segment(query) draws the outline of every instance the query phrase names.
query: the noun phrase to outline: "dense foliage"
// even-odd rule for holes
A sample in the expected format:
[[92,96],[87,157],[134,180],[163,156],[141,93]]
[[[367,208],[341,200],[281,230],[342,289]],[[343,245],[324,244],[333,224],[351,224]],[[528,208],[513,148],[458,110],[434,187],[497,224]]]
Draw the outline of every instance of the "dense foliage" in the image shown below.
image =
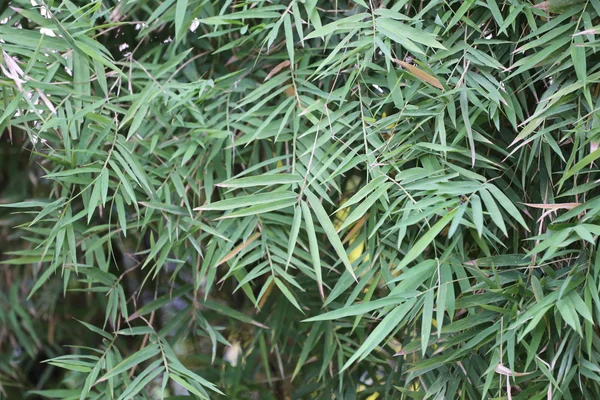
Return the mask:
[[309,398],[554,399],[600,399],[600,258],[595,245],[600,234],[599,149],[600,141],[598,35],[600,0],[553,0],[535,5],[523,0],[399,0],[234,0],[13,0],[0,13],[0,397],[80,399],[216,398],[291,399]]

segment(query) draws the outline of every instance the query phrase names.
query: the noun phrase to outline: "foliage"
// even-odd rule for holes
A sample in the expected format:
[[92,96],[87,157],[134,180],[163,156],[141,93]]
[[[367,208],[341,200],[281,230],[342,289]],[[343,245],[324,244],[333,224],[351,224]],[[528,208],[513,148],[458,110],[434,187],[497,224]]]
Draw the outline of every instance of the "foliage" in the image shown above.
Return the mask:
[[598,187],[600,70],[596,53],[600,0],[552,0],[536,5],[525,1],[301,0],[280,1],[138,0],[14,0],[0,13],[0,153],[0,397],[143,399],[173,396],[278,399],[290,398],[537,399],[600,398],[600,258],[595,247],[600,228]]

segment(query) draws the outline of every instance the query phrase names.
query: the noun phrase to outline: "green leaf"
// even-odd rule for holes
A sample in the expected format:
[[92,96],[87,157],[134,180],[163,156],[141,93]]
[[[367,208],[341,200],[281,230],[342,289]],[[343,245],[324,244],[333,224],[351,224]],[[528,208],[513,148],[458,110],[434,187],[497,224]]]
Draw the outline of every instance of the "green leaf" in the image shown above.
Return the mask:
[[272,174],[268,175],[264,175],[232,179],[215,185],[220,187],[235,188],[242,188],[260,186],[264,186],[281,185],[298,183],[302,181],[302,178],[294,174]]
[[435,39],[435,35],[431,34],[431,33],[418,30],[393,19],[385,18],[377,18],[375,22],[378,30],[382,32],[392,40],[397,41],[401,44],[406,40],[422,44],[429,47],[441,49],[445,49],[445,47]]
[[400,305],[408,299],[416,297],[420,292],[413,291],[397,295],[390,296],[380,299],[368,302],[356,304],[335,310],[313,317],[304,320],[301,322],[313,322],[318,321],[338,319],[365,314],[375,310],[379,310],[392,305]]
[[573,42],[570,47],[572,60],[575,71],[578,79],[584,84],[585,84],[587,80],[587,76],[586,57],[585,52],[586,48],[583,45],[583,36],[579,35],[573,36]]
[[[294,209],[294,216],[292,224],[290,231],[290,236],[288,244],[287,256],[286,263],[286,271],[289,264],[295,249],[297,242],[298,235],[300,230],[301,223],[303,211],[303,207],[297,206]],[[310,241],[310,235],[309,238]]]
[[225,24],[229,21],[257,18],[255,19],[265,19],[278,18],[280,17],[280,13],[274,11],[285,9],[286,8],[282,6],[275,5],[271,6],[265,6],[257,8],[228,14],[223,16],[205,18],[201,20],[202,23],[210,25],[221,25]]
[[344,229],[359,219],[372,207],[375,202],[385,196],[390,187],[394,184],[389,182],[381,185],[368,197],[358,206],[354,209],[346,219],[342,225],[339,230],[343,230]]
[[395,269],[400,270],[418,257],[446,226],[453,219],[456,209],[447,214],[438,221],[422,236],[419,239],[410,249]]
[[492,220],[501,230],[507,236],[507,232],[503,217],[496,203],[492,197],[486,189],[480,189],[479,192],[483,201]]
[[304,314],[304,312],[291,292],[287,287],[280,279],[276,277],[274,280],[276,285],[279,289],[293,306],[297,308],[298,310]]
[[377,326],[358,349],[354,353],[341,369],[344,370],[357,360],[363,359],[384,340],[386,336],[400,325],[406,315],[416,303],[416,299],[409,299],[408,301],[401,305],[394,308]]
[[116,206],[118,221],[124,236],[128,235],[127,234],[127,217],[122,196],[118,194],[116,194],[114,198]]
[[100,174],[103,169],[96,167],[84,167],[80,168],[76,168],[68,170],[60,171],[55,173],[51,173],[44,176],[44,177],[49,179],[66,177],[70,176],[88,174],[86,173]]
[[317,197],[308,190],[306,190],[306,196],[319,222],[330,242],[351,276],[356,280],[356,277],[343,245],[331,221]]
[[219,218],[217,219],[223,219],[241,217],[260,214],[284,209],[294,205],[297,201],[296,195],[293,197],[281,200],[271,202],[263,204],[256,205],[240,210],[236,211],[232,213]]
[[499,189],[493,185],[486,185],[486,189],[493,195],[502,207],[506,210],[509,215],[515,219],[528,231],[529,230],[525,221],[518,210],[514,205],[512,201]]
[[291,18],[289,13],[286,13],[283,18],[284,27],[286,42],[286,47],[288,55],[292,70],[294,67],[295,60],[294,49],[294,40],[292,28]]
[[[311,213],[309,208],[306,202],[302,201],[301,204],[302,213],[304,217],[306,231],[308,236],[310,253],[313,266],[317,280],[317,283],[322,300],[325,298],[323,287],[323,281],[321,269],[321,265],[319,253],[319,248],[316,235],[313,221]],[[290,251],[288,258],[292,255]]]
[[580,171],[585,167],[588,166],[600,157],[600,148],[599,148],[589,154],[578,162],[572,167],[564,173],[563,177],[559,180],[558,185],[561,188],[565,181],[576,174]]
[[188,4],[188,0],[177,0],[176,6],[175,21],[175,25],[176,41],[181,40],[182,36],[185,32],[184,21]]
[[113,340],[113,336],[103,330],[100,329],[92,325],[80,320],[76,320],[83,325],[89,330],[102,336],[109,340]]
[[422,314],[421,342],[422,354],[423,358],[425,356],[431,331],[433,316],[434,292],[430,290],[424,294],[424,302]]
[[215,202],[193,209],[195,210],[207,210],[226,211],[238,208],[270,203],[281,200],[285,200],[297,197],[297,194],[289,191],[279,191],[267,193],[249,195],[245,196],[238,196],[231,199],[228,199]]
[[165,371],[165,367],[161,366],[162,360],[157,360],[148,367],[141,372],[126,388],[118,399],[118,400],[122,400],[134,398],[138,393],[148,386],[149,383]]
[[481,237],[483,230],[483,212],[482,208],[481,201],[478,195],[473,193],[470,200],[472,212],[473,222],[476,228],[479,237]]
[[109,379],[132,368],[133,367],[140,364],[145,361],[159,354],[161,350],[157,344],[150,344],[144,348],[133,354],[119,363],[102,377],[98,380],[101,382]]

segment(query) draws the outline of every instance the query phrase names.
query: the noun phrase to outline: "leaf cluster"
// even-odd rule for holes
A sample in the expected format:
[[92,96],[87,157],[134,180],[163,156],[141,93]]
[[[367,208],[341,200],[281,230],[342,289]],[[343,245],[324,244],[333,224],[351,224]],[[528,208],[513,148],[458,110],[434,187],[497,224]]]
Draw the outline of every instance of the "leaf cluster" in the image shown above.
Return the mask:
[[218,398],[272,398],[551,399],[600,398],[600,259],[596,245],[600,230],[600,193],[598,189],[600,65],[596,49],[600,23],[600,0],[549,0],[536,5],[526,1],[300,0],[281,1],[137,0],[14,0],[0,12],[0,358],[0,396],[76,399]]

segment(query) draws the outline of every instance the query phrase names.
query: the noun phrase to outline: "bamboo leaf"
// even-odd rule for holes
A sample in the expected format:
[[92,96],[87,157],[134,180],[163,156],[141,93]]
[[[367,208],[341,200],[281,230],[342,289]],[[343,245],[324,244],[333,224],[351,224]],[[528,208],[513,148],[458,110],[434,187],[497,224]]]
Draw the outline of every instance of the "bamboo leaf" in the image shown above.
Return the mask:
[[399,270],[403,268],[418,257],[431,243],[453,218],[456,212],[456,208],[443,217],[438,221],[422,236],[419,239],[410,249],[402,259],[397,268]]
[[306,192],[306,196],[313,211],[314,211],[321,226],[324,230],[331,244],[352,277],[356,280],[356,277],[352,268],[352,267],[342,243],[332,223],[317,197],[308,190]]

